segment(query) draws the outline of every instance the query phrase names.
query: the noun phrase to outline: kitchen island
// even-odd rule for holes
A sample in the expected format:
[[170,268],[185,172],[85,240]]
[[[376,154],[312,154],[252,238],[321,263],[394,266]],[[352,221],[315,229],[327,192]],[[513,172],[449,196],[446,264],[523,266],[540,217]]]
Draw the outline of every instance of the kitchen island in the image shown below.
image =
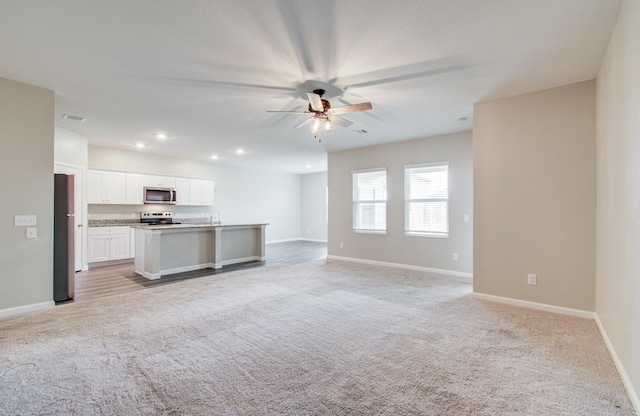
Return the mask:
[[254,224],[182,224],[160,225],[136,225],[131,227],[135,230],[135,272],[151,280],[159,279],[163,276],[196,270],[209,268],[218,269],[226,265],[251,261],[265,261],[265,235],[266,223]]

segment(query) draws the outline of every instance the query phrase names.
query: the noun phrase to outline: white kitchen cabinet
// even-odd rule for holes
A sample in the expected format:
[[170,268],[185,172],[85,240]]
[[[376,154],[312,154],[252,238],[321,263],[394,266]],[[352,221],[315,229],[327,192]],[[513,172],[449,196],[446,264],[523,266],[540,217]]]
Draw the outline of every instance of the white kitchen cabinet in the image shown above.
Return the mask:
[[130,234],[129,227],[125,227],[128,229],[125,233],[121,233],[111,234],[110,247],[110,260],[116,260],[127,259],[131,258],[130,247]]
[[125,192],[125,203],[133,205],[141,205],[144,203],[143,196],[143,175],[138,173],[131,173],[127,172],[125,176],[126,176]]
[[155,175],[146,175],[145,173],[143,181],[145,187],[176,188],[176,179],[175,177]]
[[189,195],[190,205],[203,206],[214,206],[214,181],[210,180],[202,179],[189,179]]
[[115,226],[113,227],[89,227],[88,232],[88,263],[102,262],[116,260],[122,260],[131,258],[131,253],[130,246],[131,236],[130,227],[126,226]]
[[176,191],[177,205],[190,205],[190,188],[189,184],[190,178],[182,178],[178,177],[174,179],[176,180],[175,187]]
[[[110,256],[109,245],[109,234],[96,234],[94,235],[88,235],[87,242],[88,240],[88,249],[87,262],[90,263],[108,261]],[[91,231],[92,227],[88,229]]]
[[87,189],[88,190],[87,199],[89,204],[125,204],[125,187],[126,177],[124,172],[93,170],[88,170]]

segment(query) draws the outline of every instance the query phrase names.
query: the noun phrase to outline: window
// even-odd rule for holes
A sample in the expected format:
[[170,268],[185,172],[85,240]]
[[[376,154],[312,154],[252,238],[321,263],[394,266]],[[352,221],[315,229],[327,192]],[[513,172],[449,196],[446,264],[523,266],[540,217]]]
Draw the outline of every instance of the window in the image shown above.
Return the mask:
[[382,233],[386,232],[386,201],[387,197],[386,186],[386,169],[379,169],[363,171],[353,171],[353,230],[357,232],[363,232]]
[[405,234],[444,237],[448,237],[448,162],[439,162],[439,163],[405,166]]

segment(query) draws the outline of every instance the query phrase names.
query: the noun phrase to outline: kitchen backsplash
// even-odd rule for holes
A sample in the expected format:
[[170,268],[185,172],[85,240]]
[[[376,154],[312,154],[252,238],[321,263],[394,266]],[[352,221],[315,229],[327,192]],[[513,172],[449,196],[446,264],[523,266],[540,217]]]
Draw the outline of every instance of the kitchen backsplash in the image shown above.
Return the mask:
[[185,223],[209,223],[212,221],[220,221],[220,215],[218,211],[203,210],[202,207],[193,207],[158,205],[133,206],[125,205],[89,205],[88,214],[88,226],[115,225],[121,224],[124,225],[139,223],[140,216],[140,212],[172,212],[174,221],[179,221]]

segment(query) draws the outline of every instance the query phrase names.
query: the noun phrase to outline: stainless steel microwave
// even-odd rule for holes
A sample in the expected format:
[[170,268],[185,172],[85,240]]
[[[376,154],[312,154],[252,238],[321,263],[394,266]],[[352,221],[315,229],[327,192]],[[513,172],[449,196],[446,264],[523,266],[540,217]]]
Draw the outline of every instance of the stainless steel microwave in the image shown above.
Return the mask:
[[144,203],[147,204],[172,204],[172,205],[177,203],[176,196],[176,190],[173,188],[147,187],[144,187]]

